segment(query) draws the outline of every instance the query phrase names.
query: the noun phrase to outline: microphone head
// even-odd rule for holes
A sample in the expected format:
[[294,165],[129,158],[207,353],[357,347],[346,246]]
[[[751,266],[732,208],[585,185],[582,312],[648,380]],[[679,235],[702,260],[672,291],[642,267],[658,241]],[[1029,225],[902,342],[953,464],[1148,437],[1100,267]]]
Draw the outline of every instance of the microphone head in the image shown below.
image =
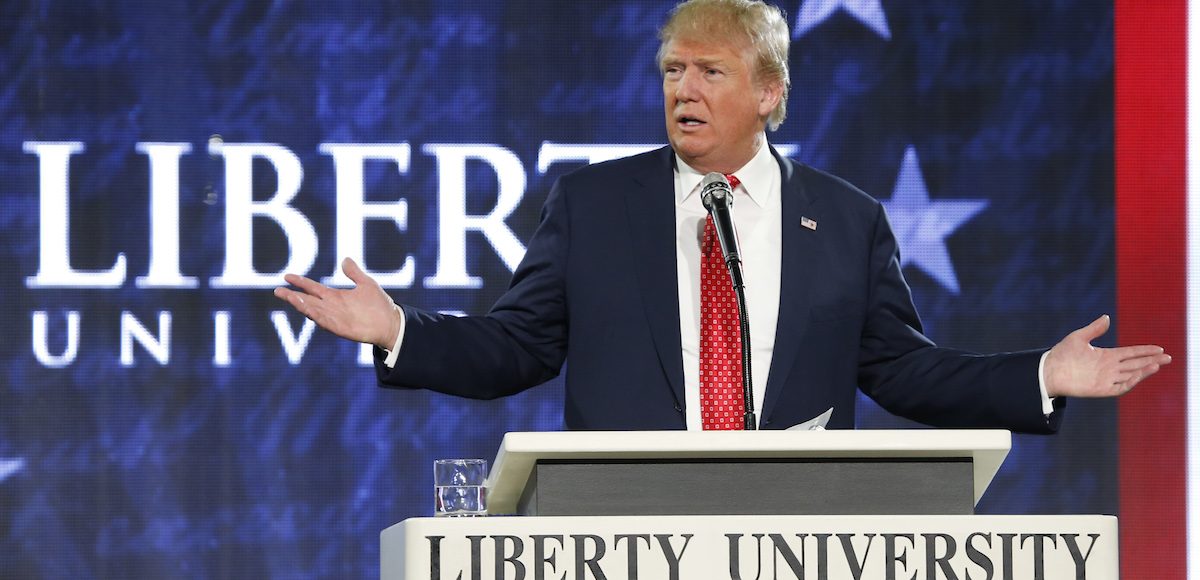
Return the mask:
[[701,199],[704,206],[708,211],[712,212],[714,203],[723,204],[730,208],[733,203],[732,189],[726,177],[722,174],[718,172],[710,172],[703,178],[701,186]]

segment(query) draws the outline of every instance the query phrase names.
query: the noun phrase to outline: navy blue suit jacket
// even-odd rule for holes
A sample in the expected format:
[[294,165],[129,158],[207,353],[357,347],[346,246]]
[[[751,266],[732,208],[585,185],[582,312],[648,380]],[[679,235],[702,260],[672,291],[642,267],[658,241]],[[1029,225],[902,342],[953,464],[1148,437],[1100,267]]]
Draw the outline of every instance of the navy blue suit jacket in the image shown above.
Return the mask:
[[[397,364],[391,370],[382,364],[382,351],[376,351],[377,378],[386,386],[427,389],[472,398],[493,398],[515,393],[554,378],[567,361],[564,421],[569,429],[685,429],[683,370],[679,325],[674,203],[673,151],[669,148],[586,167],[560,178],[546,200],[541,221],[507,291],[486,316],[451,318],[405,306],[406,332]],[[782,236],[781,288],[776,341],[764,400],[757,404],[762,428],[786,428],[834,407],[830,428],[854,428],[855,388],[860,388],[890,412],[934,426],[1005,428],[1029,433],[1055,430],[1059,413],[1044,417],[1036,378],[1040,351],[985,356],[937,347],[924,335],[900,266],[897,244],[880,203],[840,179],[780,156],[773,150],[781,170]],[[801,226],[801,216],[816,221],[816,230]]]

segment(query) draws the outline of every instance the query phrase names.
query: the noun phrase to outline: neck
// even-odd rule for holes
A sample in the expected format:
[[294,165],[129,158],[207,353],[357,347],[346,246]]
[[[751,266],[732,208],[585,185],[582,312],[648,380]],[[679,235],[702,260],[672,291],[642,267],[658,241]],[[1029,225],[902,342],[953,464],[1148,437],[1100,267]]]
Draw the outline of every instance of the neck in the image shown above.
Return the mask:
[[743,151],[740,155],[724,157],[720,159],[696,158],[690,159],[676,152],[681,160],[698,173],[705,174],[712,172],[717,172],[728,175],[740,170],[754,158],[766,142],[764,133],[760,132],[754,136],[748,151]]

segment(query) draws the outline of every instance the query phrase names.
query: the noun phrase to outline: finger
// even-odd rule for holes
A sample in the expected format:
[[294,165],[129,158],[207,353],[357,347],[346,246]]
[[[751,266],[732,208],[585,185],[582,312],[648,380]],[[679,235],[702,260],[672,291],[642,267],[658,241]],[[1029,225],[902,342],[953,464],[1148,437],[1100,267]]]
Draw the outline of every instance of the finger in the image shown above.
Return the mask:
[[348,257],[345,257],[342,263],[342,271],[358,286],[373,282],[373,279],[362,270],[355,261]]
[[1163,354],[1163,348],[1156,345],[1137,345],[1107,349],[1103,349],[1115,355],[1119,361],[1149,357],[1156,357]]
[[296,285],[297,281],[303,279],[303,277],[296,274],[290,273],[284,273],[284,280],[289,284]]
[[324,299],[331,293],[331,289],[315,281],[305,277],[292,274],[287,274],[284,279],[290,284],[302,290],[307,294],[319,299]]
[[309,301],[305,300],[305,294],[285,289],[277,289],[275,295],[284,300],[298,312],[306,317],[310,318],[315,305],[320,301]]
[[1083,339],[1090,343],[1092,341],[1104,335],[1108,330],[1110,326],[1110,317],[1106,314],[1101,316],[1086,326],[1077,330],[1073,333]]
[[1138,377],[1142,369],[1141,367],[1137,368],[1115,372],[1112,376],[1111,384],[1119,386],[1124,384]]
[[1128,358],[1120,361],[1115,368],[1120,371],[1130,371],[1154,364],[1162,364],[1164,354],[1156,354],[1132,358]]
[[1136,373],[1123,383],[1123,392],[1127,392],[1143,380],[1158,372],[1160,366],[1156,364],[1148,366]]
[[1131,389],[1135,385],[1158,372],[1163,365],[1157,361],[1153,361],[1131,370],[1122,372],[1118,374],[1118,381],[1125,385],[1126,389]]
[[304,298],[305,294],[293,290],[288,288],[278,287],[274,289],[273,294],[278,298],[285,301],[294,306],[302,305],[305,304]]

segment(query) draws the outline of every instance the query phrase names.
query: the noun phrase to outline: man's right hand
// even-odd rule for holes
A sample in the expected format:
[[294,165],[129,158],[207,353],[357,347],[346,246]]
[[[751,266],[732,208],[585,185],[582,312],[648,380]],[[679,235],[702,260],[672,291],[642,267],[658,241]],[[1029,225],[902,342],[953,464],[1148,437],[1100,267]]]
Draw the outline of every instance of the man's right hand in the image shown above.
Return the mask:
[[299,290],[281,287],[274,289],[274,295],[290,304],[299,312],[316,323],[320,327],[341,337],[389,349],[393,347],[401,328],[401,315],[392,299],[375,280],[368,275],[350,258],[345,258],[342,264],[343,272],[357,285],[351,289],[337,289],[328,287],[308,278],[293,274],[285,274],[285,280]]

